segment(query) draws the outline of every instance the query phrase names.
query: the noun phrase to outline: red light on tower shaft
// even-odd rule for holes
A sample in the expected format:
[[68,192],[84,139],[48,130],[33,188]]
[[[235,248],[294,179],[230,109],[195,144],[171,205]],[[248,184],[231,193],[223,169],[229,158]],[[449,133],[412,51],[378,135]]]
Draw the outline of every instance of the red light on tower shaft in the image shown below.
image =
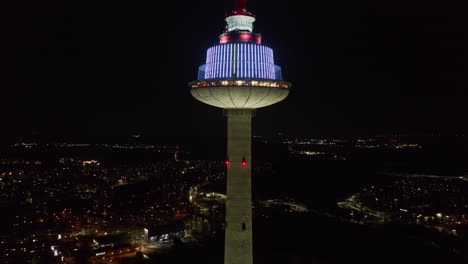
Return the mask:
[[242,163],[241,163],[244,168],[247,164],[246,160],[245,159],[244,157],[242,160]]
[[225,163],[226,166],[229,166],[230,164],[230,160],[226,160]]

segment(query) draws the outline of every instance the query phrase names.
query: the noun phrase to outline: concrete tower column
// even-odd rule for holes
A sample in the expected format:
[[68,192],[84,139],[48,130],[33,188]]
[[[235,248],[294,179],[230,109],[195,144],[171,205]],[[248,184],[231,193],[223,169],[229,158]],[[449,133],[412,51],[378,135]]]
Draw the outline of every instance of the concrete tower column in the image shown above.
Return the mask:
[[253,260],[252,247],[252,219],[251,188],[251,120],[255,110],[248,109],[226,109],[225,113],[228,123],[227,144],[229,165],[227,167],[227,189],[226,212],[225,249],[225,264],[252,264]]

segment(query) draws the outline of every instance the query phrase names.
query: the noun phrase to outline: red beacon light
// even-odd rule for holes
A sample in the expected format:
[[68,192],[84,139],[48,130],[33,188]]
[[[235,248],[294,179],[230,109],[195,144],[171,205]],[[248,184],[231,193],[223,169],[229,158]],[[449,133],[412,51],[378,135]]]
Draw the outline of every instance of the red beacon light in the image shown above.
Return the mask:
[[225,163],[226,166],[229,166],[230,164],[230,160],[226,160]]
[[235,0],[234,7],[234,12],[237,12],[241,14],[244,13],[246,13],[247,1],[248,0]]
[[247,164],[246,160],[244,159],[246,158],[243,158],[242,163],[241,163],[244,168]]

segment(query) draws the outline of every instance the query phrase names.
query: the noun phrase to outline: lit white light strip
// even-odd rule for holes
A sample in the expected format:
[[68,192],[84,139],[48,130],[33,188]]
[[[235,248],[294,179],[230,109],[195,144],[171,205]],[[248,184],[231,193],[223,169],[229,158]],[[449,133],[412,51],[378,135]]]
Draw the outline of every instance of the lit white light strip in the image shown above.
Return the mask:
[[264,45],[262,48],[263,48],[263,58],[262,62],[264,75],[264,78],[268,78],[267,70],[268,66],[267,61],[267,49]]
[[258,58],[256,62],[258,70],[258,78],[261,78],[262,77],[261,62],[262,55],[261,52],[261,46],[259,46],[257,47],[258,51]]
[[274,54],[272,49],[270,49],[271,56],[272,72],[272,79],[276,79],[275,72],[274,58]]
[[260,46],[261,55],[259,63],[260,64],[261,78],[263,79],[265,78],[264,69],[264,47],[262,46]]
[[233,53],[232,62],[232,66],[233,68],[231,77],[232,76],[238,75],[237,74],[237,70],[236,72],[237,67],[236,63],[237,57],[237,48],[236,44],[233,44],[232,47],[233,50],[232,55]]
[[205,71],[205,80],[208,76],[209,78],[209,63],[211,56],[211,49],[213,48],[209,48],[207,52],[207,61]]
[[216,46],[215,49],[215,54],[214,61],[212,65],[213,65],[213,70],[214,70],[213,74],[213,78],[216,78],[217,76],[217,64],[216,64],[218,53],[219,46]]
[[214,64],[216,52],[216,47],[217,46],[213,47],[212,60],[212,61],[209,66],[210,66],[210,78],[214,78]]
[[252,63],[253,73],[252,77],[254,78],[258,78],[258,66],[257,51],[258,45],[253,45],[253,47],[252,47],[254,52],[253,54]]
[[273,51],[274,50],[270,49],[270,55],[271,71],[271,79],[275,79],[275,73],[274,62]]
[[209,65],[210,71],[209,71],[210,73],[209,75],[211,79],[212,78],[214,77],[213,69],[213,65],[215,53],[216,47],[213,47],[212,50],[212,60],[210,64]]
[[218,75],[218,63],[217,63],[219,59],[220,49],[219,51],[220,47],[218,45],[216,48],[216,51],[213,64],[215,70],[214,73],[213,77],[216,78],[220,77]]
[[222,77],[226,77],[226,45],[223,45],[223,53],[221,54],[223,58],[221,61],[221,71]]
[[261,74],[261,78],[262,78],[266,77],[264,75],[264,65],[263,60],[264,62],[264,57],[263,46],[258,47],[260,48],[260,56],[261,54],[259,61],[260,70]]
[[231,77],[232,75],[232,62],[231,64],[232,58],[232,45],[230,44],[228,44],[228,57],[227,61],[228,65],[228,77]]
[[240,70],[239,74],[240,73],[239,77],[244,77],[244,70],[243,66],[244,56],[244,46],[243,44],[239,44],[240,48],[240,57],[239,62],[240,66]]
[[228,78],[229,74],[230,76],[229,71],[229,44],[225,44],[226,46],[225,62],[225,74]]
[[238,45],[239,49],[239,57],[238,61],[239,67],[238,65],[239,69],[239,73],[238,77],[241,77],[242,73],[243,75],[242,70],[242,58],[243,60],[242,56],[243,58],[242,51],[242,44],[239,43]]
[[244,51],[243,69],[244,67],[244,77],[248,78],[249,76],[247,68],[247,62],[248,58],[247,60],[248,54],[248,46],[247,44],[243,44],[244,48],[243,53]]
[[248,46],[247,57],[247,73],[249,78],[253,77],[252,76],[251,69],[252,68],[251,65],[251,46],[253,46],[249,44]]
[[234,44],[236,48],[236,77],[237,77],[241,74],[239,73],[240,67],[240,62],[239,64],[240,58],[240,50],[239,45],[235,44]]
[[220,78],[221,76],[221,62],[220,64],[222,57],[222,46],[218,46],[218,55],[216,63],[217,67],[217,78]]
[[266,65],[266,76],[269,80],[270,78],[270,74],[271,64],[269,62],[269,48],[266,47],[265,49]]
[[255,45],[251,45],[250,54],[251,69],[251,73],[250,77],[253,78],[255,77],[255,67],[254,63],[255,59]]
[[213,76],[212,62],[214,61],[214,53],[215,47],[211,48],[211,61],[207,66],[209,69],[209,77],[212,78]]

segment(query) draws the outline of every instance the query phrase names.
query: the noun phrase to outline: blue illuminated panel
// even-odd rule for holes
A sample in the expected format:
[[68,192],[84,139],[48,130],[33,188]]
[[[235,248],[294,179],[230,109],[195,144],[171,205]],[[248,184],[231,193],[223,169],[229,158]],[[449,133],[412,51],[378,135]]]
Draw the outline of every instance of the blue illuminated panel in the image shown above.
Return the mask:
[[276,79],[282,75],[277,73],[278,69],[274,64],[273,50],[268,47],[253,43],[227,43],[210,47],[207,52],[206,65],[204,73],[204,79],[235,78],[254,78],[278,80]]

